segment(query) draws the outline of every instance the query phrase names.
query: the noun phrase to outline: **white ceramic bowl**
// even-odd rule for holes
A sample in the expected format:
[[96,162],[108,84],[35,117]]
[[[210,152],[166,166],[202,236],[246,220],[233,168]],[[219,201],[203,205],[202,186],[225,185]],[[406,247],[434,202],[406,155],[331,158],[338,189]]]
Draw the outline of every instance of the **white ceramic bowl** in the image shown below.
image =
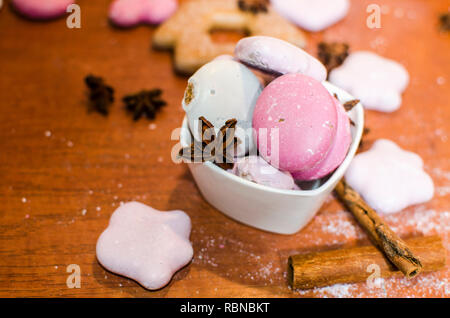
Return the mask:
[[[348,154],[343,162],[334,173],[327,177],[319,180],[311,185],[311,190],[283,190],[257,184],[234,175],[220,168],[211,162],[201,163],[187,163],[201,193],[210,204],[228,216],[247,225],[270,232],[285,234],[293,234],[302,229],[313,217],[344,174],[355,154],[361,139],[364,125],[364,111],[360,103],[348,113],[355,125],[351,125],[352,141]],[[354,99],[351,95],[327,82],[322,83],[331,94],[337,94],[341,103]],[[189,146],[192,140],[189,130],[187,121],[185,116],[179,143],[184,147]]]

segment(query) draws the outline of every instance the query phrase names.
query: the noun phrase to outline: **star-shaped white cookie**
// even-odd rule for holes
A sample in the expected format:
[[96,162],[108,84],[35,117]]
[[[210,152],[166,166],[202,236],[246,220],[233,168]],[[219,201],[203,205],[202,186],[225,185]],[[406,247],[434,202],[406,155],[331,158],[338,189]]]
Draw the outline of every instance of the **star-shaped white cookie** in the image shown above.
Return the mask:
[[320,31],[336,23],[342,19],[347,15],[350,5],[349,0],[271,0],[272,5],[278,13],[300,27],[309,31],[316,32]]
[[112,215],[108,226],[98,239],[96,250],[98,260],[104,267],[112,272],[134,279],[147,289],[153,290],[161,288],[168,284],[175,272],[190,262],[193,256],[193,249],[189,239],[191,224],[189,216],[182,211],[161,212],[138,202],[129,202],[118,208]]
[[416,154],[402,149],[392,141],[384,139],[379,139],[374,144],[371,149],[355,156],[348,169],[345,175],[346,182],[359,193],[360,193],[370,206],[379,212],[388,213],[395,213],[411,205],[422,203],[428,201],[433,197],[434,191],[434,187],[433,182],[429,175],[423,170],[423,160]]
[[394,61],[380,56],[374,53],[365,51],[358,51],[350,54],[341,66],[332,70],[329,75],[329,81],[333,84],[345,90],[360,100],[365,108],[370,109],[387,112],[391,112],[396,110],[400,107],[402,100],[401,94],[406,88],[409,82],[409,75],[406,69],[400,64]]

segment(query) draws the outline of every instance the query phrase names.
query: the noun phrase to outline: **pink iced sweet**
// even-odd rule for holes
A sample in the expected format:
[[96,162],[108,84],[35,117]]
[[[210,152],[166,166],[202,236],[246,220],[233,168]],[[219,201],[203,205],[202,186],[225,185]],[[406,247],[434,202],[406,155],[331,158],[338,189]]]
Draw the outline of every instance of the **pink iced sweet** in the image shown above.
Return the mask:
[[420,156],[416,154],[402,149],[393,142],[385,139],[381,139],[376,141],[370,150],[359,154],[352,161],[345,175],[347,183],[362,195],[369,205],[377,211],[385,213],[395,213],[405,208],[410,205],[421,203],[428,201],[433,197],[434,191],[434,187],[433,182],[429,175],[423,170],[423,162]]
[[327,71],[323,64],[318,60],[301,49],[285,41],[276,38],[264,36],[254,36],[241,39],[237,44],[235,48],[235,56],[241,61],[246,64],[266,72],[277,74],[298,73],[307,75],[321,82],[325,80],[327,76]]
[[247,157],[240,158],[235,163],[233,168],[230,172],[240,177],[259,184],[279,189],[290,190],[299,189],[297,185],[296,185],[292,176],[289,172],[283,172],[275,168],[268,163],[260,156],[245,156]]
[[263,91],[257,101],[253,116],[253,127],[255,131],[255,137],[260,155],[272,165],[282,170],[297,174],[316,168],[327,156],[336,136],[338,117],[334,99],[320,82],[308,76],[299,73],[283,75],[271,82]]
[[29,18],[38,20],[42,20],[56,18],[61,16],[65,14],[68,6],[76,2],[73,0],[12,0],[12,3],[15,9],[21,14]]
[[324,160],[318,165],[315,168],[298,172],[293,174],[294,178],[300,180],[312,180],[321,178],[333,171],[342,163],[346,156],[352,140],[349,118],[343,106],[338,100],[334,98],[335,103],[338,114],[338,119],[336,136],[330,150]]
[[129,202],[118,208],[112,215],[108,226],[98,239],[96,250],[98,260],[105,268],[115,273],[134,279],[147,289],[153,290],[161,288],[168,284],[175,272],[189,263],[193,256],[193,250],[189,239],[191,224],[189,216],[182,211],[161,212],[138,202]]
[[329,76],[329,81],[335,85],[349,92],[356,98],[360,99],[362,104],[365,108],[370,109],[387,112],[391,112],[396,110],[400,107],[402,100],[401,94],[407,87],[409,80],[409,75],[406,69],[400,64],[392,60],[386,59],[372,52],[361,51],[350,54],[341,66],[332,70]]
[[345,17],[347,15],[350,5],[349,0],[271,0],[273,8],[281,15],[302,28],[313,32],[320,31],[334,24]]
[[109,18],[114,24],[123,27],[131,27],[142,23],[147,24],[158,24],[163,22],[175,13],[178,7],[178,4],[177,0],[115,0],[111,5],[109,11]]

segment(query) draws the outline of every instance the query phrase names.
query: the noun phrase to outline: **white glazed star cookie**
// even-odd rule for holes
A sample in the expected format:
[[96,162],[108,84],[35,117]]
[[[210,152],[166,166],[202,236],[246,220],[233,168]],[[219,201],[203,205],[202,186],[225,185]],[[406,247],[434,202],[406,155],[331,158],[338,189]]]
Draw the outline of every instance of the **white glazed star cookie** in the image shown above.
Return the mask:
[[350,186],[360,193],[370,206],[379,212],[390,213],[395,213],[405,208],[410,205],[421,203],[428,201],[433,197],[434,189],[433,181],[430,177],[423,169],[423,161],[417,154],[403,150],[390,140],[381,139],[376,141],[370,150],[359,154],[354,158],[345,175],[346,181]]
[[112,215],[108,226],[98,239],[96,250],[98,260],[105,268],[115,273],[134,279],[147,289],[153,290],[161,288],[168,284],[175,272],[190,262],[193,256],[193,250],[189,238],[191,227],[190,218],[182,211],[161,212],[138,202],[129,202],[118,208]]
[[391,112],[396,110],[400,107],[402,100],[401,94],[407,87],[409,80],[409,75],[406,69],[400,64],[392,60],[387,59],[371,52],[359,51],[350,54],[341,66],[332,70],[329,75],[329,81],[333,84],[347,91],[356,98],[360,99],[362,104],[366,109],[370,109],[387,112]]

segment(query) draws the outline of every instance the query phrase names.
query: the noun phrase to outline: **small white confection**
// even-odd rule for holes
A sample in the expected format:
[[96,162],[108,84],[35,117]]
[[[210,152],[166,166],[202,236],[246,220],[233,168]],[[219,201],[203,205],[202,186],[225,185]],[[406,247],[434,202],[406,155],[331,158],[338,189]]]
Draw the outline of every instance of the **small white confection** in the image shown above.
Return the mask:
[[327,70],[321,62],[300,48],[288,42],[276,38],[265,36],[253,36],[241,39],[236,45],[234,55],[241,61],[247,65],[251,66],[263,71],[276,74],[300,73],[311,77],[320,82],[326,80],[327,74]]
[[224,54],[220,55],[213,59],[216,60],[235,60],[234,56],[227,54]]
[[189,216],[182,211],[161,212],[138,202],[129,202],[118,208],[112,215],[108,226],[98,239],[96,250],[97,258],[104,267],[112,272],[134,279],[147,289],[153,290],[161,288],[168,284],[175,272],[190,262],[193,256],[193,249],[189,239],[191,224]]
[[320,31],[334,24],[342,19],[347,15],[350,5],[349,0],[271,0],[272,5],[277,12],[295,24],[306,30],[315,32]]
[[289,190],[299,189],[290,173],[281,171],[272,166],[261,157],[257,156],[248,156],[239,159],[235,164],[233,168],[230,172],[238,176],[250,181],[263,185],[280,189]]
[[359,193],[360,193],[370,206],[379,212],[386,213],[395,213],[411,205],[422,203],[432,199],[434,192],[434,187],[433,182],[429,175],[423,170],[423,162],[420,156],[412,152],[403,150],[392,141],[384,139],[377,140],[369,151],[356,155],[350,165],[345,175],[346,182]]
[[332,70],[329,75],[329,81],[333,84],[347,91],[356,98],[360,99],[363,106],[367,109],[371,109],[386,112],[391,112],[396,110],[400,107],[402,100],[401,94],[406,88],[409,82],[409,75],[406,69],[400,64],[392,60],[384,58],[372,52],[361,51],[350,54],[341,66]]
[[199,141],[201,140],[199,129],[199,117],[203,116],[213,125],[217,133],[227,120],[235,118],[237,122],[236,130],[235,134],[241,141],[237,148],[237,155],[241,156],[255,148],[252,135],[252,120],[254,107],[257,99],[262,91],[262,87],[257,77],[245,66],[235,61],[228,59],[219,59],[211,62],[205,65],[196,72],[188,81],[188,85],[182,105],[187,115],[189,126],[195,139]]

